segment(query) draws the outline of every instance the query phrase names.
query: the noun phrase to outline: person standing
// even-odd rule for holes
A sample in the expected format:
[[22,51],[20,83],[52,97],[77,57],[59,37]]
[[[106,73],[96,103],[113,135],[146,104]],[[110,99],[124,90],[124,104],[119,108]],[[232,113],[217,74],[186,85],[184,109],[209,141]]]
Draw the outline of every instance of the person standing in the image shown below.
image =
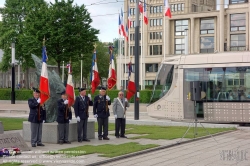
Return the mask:
[[[94,98],[93,111],[94,117],[97,118],[98,124],[98,139],[101,140],[109,140],[108,135],[108,118],[110,115],[108,105],[111,105],[111,103],[110,99],[108,95],[106,95],[106,89],[105,87],[101,87],[100,92],[101,93]],[[103,130],[103,135],[102,133]]]
[[126,114],[127,107],[129,107],[129,103],[125,97],[124,99],[124,94],[121,90],[118,94],[118,97],[114,99],[113,108],[113,112],[115,119],[115,134],[116,138],[120,138],[118,137],[124,138],[128,138],[125,135]]
[[46,114],[45,105],[40,105],[40,100],[41,102],[40,96],[40,92],[38,89],[34,88],[33,89],[33,98],[32,98],[28,100],[28,104],[30,109],[28,120],[31,124],[30,123],[31,129],[31,145],[32,147],[41,146],[46,146],[41,142],[42,136],[42,128],[43,124],[46,120]]
[[68,141],[69,128],[69,124],[72,119],[72,114],[71,109],[68,105],[67,95],[65,91],[64,90],[61,94],[61,100],[60,98],[57,102],[58,108],[58,113],[57,118],[59,134],[59,144],[63,144],[64,143],[68,144],[72,143]]
[[89,106],[93,106],[93,103],[91,99],[91,95],[86,96],[86,89],[84,88],[79,88],[79,93],[81,94],[77,97],[76,98],[74,106],[75,116],[77,119],[77,126],[78,138],[78,142],[86,141],[88,142],[91,140],[87,139],[87,126],[89,114]]

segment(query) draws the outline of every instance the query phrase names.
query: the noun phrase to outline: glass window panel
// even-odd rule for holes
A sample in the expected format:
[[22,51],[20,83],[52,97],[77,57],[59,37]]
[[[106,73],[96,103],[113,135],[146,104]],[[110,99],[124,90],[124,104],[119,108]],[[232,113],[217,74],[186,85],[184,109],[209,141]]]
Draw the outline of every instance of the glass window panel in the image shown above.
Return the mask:
[[181,4],[178,4],[178,11],[181,11]]
[[181,10],[184,11],[184,3],[182,3],[181,6]]
[[239,79],[234,79],[234,85],[239,85]]
[[208,34],[214,34],[214,30],[208,30]]
[[183,34],[180,32],[176,32],[175,35],[177,36],[181,36]]
[[150,46],[150,55],[153,55],[153,48],[154,47]]
[[246,27],[239,27],[239,31],[245,31],[246,29]]
[[174,11],[177,11],[177,4],[175,4],[174,7],[175,8]]
[[158,45],[153,45],[153,55],[158,55]]
[[162,6],[159,7],[159,12],[162,13]]
[[183,41],[185,40],[177,38],[175,40],[175,44],[183,44]]

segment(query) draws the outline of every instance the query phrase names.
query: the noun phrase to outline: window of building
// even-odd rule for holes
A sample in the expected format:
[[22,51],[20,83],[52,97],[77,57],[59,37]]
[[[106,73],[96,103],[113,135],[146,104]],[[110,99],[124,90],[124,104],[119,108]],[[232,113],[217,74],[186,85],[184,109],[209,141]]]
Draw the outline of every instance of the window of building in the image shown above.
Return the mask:
[[184,11],[184,3],[182,3],[181,6],[181,10]]
[[229,0],[229,4],[233,4],[242,3],[247,3],[249,1],[247,0]]
[[135,40],[135,36],[133,32],[131,35],[130,33],[130,41],[134,41]]
[[230,27],[231,31],[245,31],[246,29],[246,17],[245,13],[240,13],[242,14],[231,14],[230,17]]
[[178,11],[181,11],[181,4],[177,4]]
[[200,24],[200,34],[214,34],[214,19],[212,18],[208,18],[210,19],[201,19]]
[[200,40],[200,53],[213,53],[214,51],[214,38],[213,36],[211,37],[201,37]]
[[146,72],[158,72],[158,64],[146,64]]
[[162,18],[158,19],[150,19],[150,24],[151,28],[153,26],[162,26]]
[[162,55],[162,45],[151,45],[149,46],[150,48],[150,55]]
[[131,15],[135,15],[135,8],[130,8],[130,13]]
[[162,39],[162,32],[150,32],[150,36],[149,34],[150,38],[150,40],[158,39]]
[[234,34],[230,36],[231,38],[231,39],[230,43],[231,51],[242,51],[246,49],[246,34]]
[[178,36],[184,36],[185,34],[185,29],[188,29],[188,20],[176,20],[175,23],[175,35]]
[[192,12],[197,12],[198,10],[197,5],[192,4]]
[[185,39],[183,38],[175,38],[175,54],[184,54],[185,52],[185,43],[184,45],[185,41],[184,43]]

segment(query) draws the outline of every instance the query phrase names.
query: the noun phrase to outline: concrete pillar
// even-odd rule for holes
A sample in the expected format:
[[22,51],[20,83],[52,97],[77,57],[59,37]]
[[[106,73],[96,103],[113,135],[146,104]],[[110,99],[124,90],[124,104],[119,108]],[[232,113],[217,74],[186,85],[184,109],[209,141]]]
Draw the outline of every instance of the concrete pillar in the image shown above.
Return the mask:
[[[220,50],[218,51],[223,52],[224,52],[224,10],[225,12],[224,7],[224,5],[220,5],[220,12],[219,16],[220,20],[219,18],[220,22],[219,31],[220,37],[219,44],[220,48],[219,46]],[[220,4],[224,4],[224,0],[220,0]]]
[[194,48],[195,50],[194,45],[194,40],[195,42],[194,38],[195,40],[194,35],[195,31],[194,22],[194,18],[191,18],[191,24],[190,33],[190,37],[191,41],[190,39],[191,43],[191,44],[190,48],[191,46],[190,53],[190,54],[194,54]]

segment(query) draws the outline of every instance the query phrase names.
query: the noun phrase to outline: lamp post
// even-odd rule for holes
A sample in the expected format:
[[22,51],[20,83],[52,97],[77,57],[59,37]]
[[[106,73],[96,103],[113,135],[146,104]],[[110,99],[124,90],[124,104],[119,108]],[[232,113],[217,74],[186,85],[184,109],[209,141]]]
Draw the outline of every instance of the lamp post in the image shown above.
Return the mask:
[[64,85],[64,61],[63,61],[62,74],[62,82]]
[[14,41],[11,45],[12,59],[12,84],[11,99],[11,104],[15,104],[15,45]]
[[82,57],[83,59],[83,54],[81,54],[81,83],[80,87],[82,87],[83,83],[82,85],[82,79],[83,81],[82,76],[82,66],[83,62]]

